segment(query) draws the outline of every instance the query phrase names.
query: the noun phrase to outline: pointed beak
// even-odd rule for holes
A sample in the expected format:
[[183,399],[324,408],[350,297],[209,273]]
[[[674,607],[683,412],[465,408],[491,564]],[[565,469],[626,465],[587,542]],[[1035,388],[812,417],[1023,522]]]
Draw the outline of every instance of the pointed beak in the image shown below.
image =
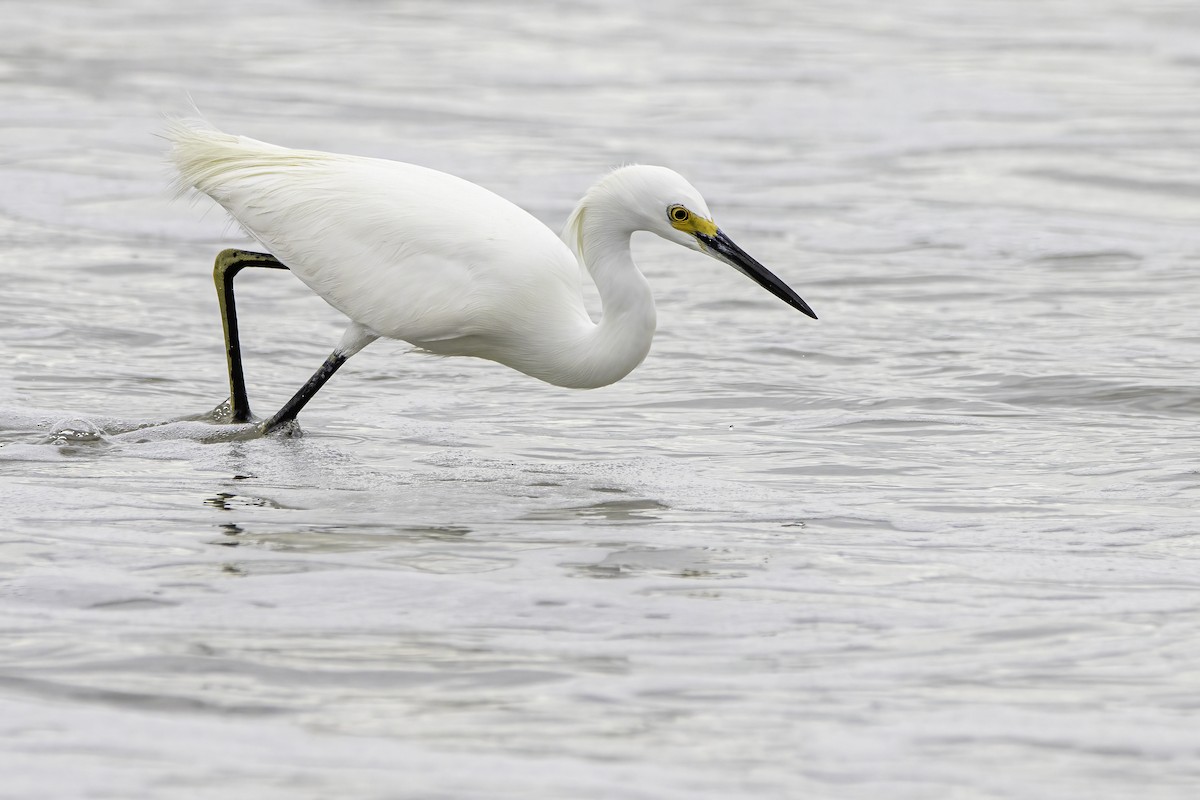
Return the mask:
[[817,316],[803,299],[768,269],[745,252],[718,228],[712,236],[699,232],[695,234],[704,251],[728,264],[749,277],[773,295],[812,318],[817,320]]

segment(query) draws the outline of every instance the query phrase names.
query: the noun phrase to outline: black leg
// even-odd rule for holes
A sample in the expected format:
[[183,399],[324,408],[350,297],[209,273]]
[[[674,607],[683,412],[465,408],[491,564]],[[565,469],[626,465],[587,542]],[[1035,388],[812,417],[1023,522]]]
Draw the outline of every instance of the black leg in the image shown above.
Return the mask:
[[230,389],[230,422],[249,422],[251,415],[244,377],[233,288],[233,280],[236,274],[246,267],[256,267],[276,269],[287,269],[287,267],[269,254],[231,249],[227,249],[218,254],[214,266],[214,276],[221,312],[226,348]]
[[347,360],[349,357],[336,349],[317,371],[283,407],[270,419],[259,426],[259,430],[265,435],[296,418],[298,414],[317,392]]

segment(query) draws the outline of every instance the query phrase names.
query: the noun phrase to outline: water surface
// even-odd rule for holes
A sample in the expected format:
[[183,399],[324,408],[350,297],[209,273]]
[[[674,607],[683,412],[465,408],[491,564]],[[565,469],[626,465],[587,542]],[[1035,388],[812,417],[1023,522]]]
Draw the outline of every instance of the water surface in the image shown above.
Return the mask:
[[[36,3],[8,2],[0,63],[0,502],[0,749],[5,797],[880,798],[1190,797],[1200,782],[1200,580],[1197,576],[1200,143],[1200,11],[1185,3],[836,4],[412,3]],[[553,388],[489,363],[421,357],[384,341],[356,356],[302,416],[303,438],[213,442],[213,425],[172,419],[204,413],[224,398],[224,359],[209,269],[218,249],[248,244],[209,202],[173,202],[158,131],[162,112],[188,112],[188,94],[217,125],[273,142],[415,161],[459,174],[512,198],[556,229],[594,177],[621,162],[664,163],[690,176],[732,237],[796,288],[822,318],[813,323],[720,264],[649,239],[634,248],[659,302],[660,332],[647,362],[621,384],[587,393]],[[268,414],[317,367],[339,336],[343,320],[286,273],[239,277],[251,399]]]

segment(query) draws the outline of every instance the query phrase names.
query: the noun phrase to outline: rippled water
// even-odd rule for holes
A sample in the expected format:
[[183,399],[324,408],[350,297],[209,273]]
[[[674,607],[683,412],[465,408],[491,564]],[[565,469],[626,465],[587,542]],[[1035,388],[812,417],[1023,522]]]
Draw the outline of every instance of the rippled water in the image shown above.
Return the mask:
[[[1200,205],[1200,12],[1193,3],[634,3],[567,3],[6,3],[0,57],[0,499],[0,753],[2,797],[893,798],[1191,797],[1200,781],[1200,580],[1198,576]],[[379,343],[355,358],[302,416],[304,438],[221,442],[203,421],[138,427],[207,411],[223,398],[224,363],[210,269],[217,250],[245,242],[208,202],[172,202],[157,131],[162,112],[187,112],[189,95],[221,127],[285,144],[412,160],[468,177],[516,200],[556,229],[592,178],[620,162],[666,163],[693,179],[730,235],[799,290],[822,318],[814,324],[716,262],[649,240],[635,248],[660,304],[660,332],[648,361],[620,385],[583,393],[548,387],[489,363],[409,356],[398,343]],[[343,320],[286,273],[239,277],[252,399],[267,414],[313,371],[337,339]]]

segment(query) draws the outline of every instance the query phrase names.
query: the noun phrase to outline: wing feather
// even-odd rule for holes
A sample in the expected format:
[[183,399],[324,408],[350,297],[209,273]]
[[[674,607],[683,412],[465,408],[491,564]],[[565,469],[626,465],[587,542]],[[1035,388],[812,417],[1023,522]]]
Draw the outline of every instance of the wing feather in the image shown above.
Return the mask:
[[399,162],[286,148],[181,122],[172,122],[167,131],[182,187],[194,186],[221,204],[231,216],[332,306],[381,334],[417,343],[506,334],[540,314],[575,304],[583,311],[578,262],[555,233],[514,204],[475,184],[431,169]]

